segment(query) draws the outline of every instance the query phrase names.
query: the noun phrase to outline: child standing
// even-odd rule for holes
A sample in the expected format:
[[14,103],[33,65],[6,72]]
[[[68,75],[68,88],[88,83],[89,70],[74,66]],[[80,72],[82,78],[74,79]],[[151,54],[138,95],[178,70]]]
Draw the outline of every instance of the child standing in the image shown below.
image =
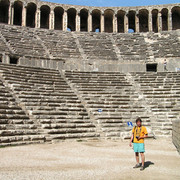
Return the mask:
[[[142,126],[142,122],[141,118],[137,118],[136,121],[136,125],[138,125],[133,128],[132,133],[131,140],[129,145],[130,145],[131,148],[132,144],[132,140],[133,142],[133,147],[135,154],[137,164],[132,168],[137,168],[141,167],[140,169],[141,171],[144,170],[144,166],[145,158],[144,154],[145,150],[144,145],[144,138],[147,138],[148,137],[148,133],[146,127]],[[139,160],[139,154],[140,152],[142,162],[142,166],[140,165]]]

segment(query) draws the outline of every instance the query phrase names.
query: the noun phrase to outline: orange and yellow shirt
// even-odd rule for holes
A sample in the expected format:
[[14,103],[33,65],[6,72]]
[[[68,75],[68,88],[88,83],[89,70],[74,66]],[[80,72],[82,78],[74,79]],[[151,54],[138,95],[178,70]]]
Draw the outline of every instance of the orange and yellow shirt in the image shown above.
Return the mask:
[[141,127],[135,126],[132,131],[132,132],[134,136],[133,142],[136,143],[144,143],[144,139],[141,139],[139,140],[136,138],[137,136],[142,137],[145,135],[149,135],[148,134],[146,127],[142,126]]

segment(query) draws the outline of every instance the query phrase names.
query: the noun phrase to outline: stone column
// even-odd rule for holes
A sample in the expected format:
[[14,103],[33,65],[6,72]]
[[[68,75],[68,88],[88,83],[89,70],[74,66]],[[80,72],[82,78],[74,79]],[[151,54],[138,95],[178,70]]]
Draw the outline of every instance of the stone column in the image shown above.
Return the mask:
[[104,32],[104,28],[105,30],[104,25],[105,27],[104,22],[104,14],[101,14],[101,20],[99,21],[101,21],[100,25],[101,27],[101,31],[99,32]]
[[54,11],[52,9],[49,15],[49,29],[54,29]]
[[135,32],[139,32],[139,14],[140,13],[136,12],[135,17]]
[[162,31],[162,17],[161,12],[158,12],[158,32]]
[[10,64],[10,59],[9,55],[3,54],[2,58],[2,62],[6,64]]
[[39,7],[36,12],[35,19],[36,24],[35,25],[36,28],[40,28],[40,19],[41,13]]
[[9,24],[13,25],[14,21],[14,5],[11,5],[11,23]]
[[127,12],[124,16],[124,32],[127,33],[128,33],[129,25],[128,20],[128,16]]
[[89,11],[88,14],[88,32],[92,32],[92,15]]
[[11,20],[12,12],[11,14],[12,8],[12,6],[10,2],[8,13],[8,24],[11,24]]
[[172,30],[172,14],[170,8],[168,11],[168,29],[169,31]]
[[116,33],[118,32],[117,21],[117,17],[114,13],[113,16],[113,32]]
[[26,26],[26,11],[27,11],[26,7],[23,6],[22,13],[22,26]]
[[75,31],[80,32],[80,14],[81,13],[77,12],[76,17],[76,26]]
[[153,31],[152,24],[152,14],[153,13],[149,12],[148,19],[148,24],[149,32],[152,32]]
[[63,31],[67,31],[68,22],[67,11],[64,11],[63,18],[63,23],[62,21],[63,25]]

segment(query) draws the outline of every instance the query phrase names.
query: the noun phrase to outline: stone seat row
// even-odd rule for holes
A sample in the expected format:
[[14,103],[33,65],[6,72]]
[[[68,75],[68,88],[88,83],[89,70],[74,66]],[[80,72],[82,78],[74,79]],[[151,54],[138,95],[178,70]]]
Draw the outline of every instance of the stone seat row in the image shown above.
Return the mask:
[[[37,127],[37,133],[36,135],[45,138],[41,141],[52,141],[60,139],[86,137],[99,137],[101,133],[101,137],[113,138],[117,138],[131,130],[127,125],[127,121],[133,121],[133,124],[137,116],[142,117],[145,125],[153,130],[157,136],[171,136],[171,121],[179,117],[178,113],[179,109],[179,97],[178,90],[174,90],[168,91],[170,86],[166,85],[170,82],[165,80],[168,76],[168,73],[157,74],[162,81],[161,88],[155,86],[151,86],[151,82],[145,85],[142,81],[135,81],[143,76],[147,76],[151,77],[153,73],[136,73],[131,75],[135,82],[138,86],[136,87],[128,80],[127,75],[120,73],[114,73],[84,72],[73,72],[69,71],[65,72],[63,76],[59,71],[53,70],[46,73],[47,70],[38,68],[28,68],[20,66],[16,66],[0,64],[0,74],[2,78],[2,86],[5,86],[13,94],[15,102],[17,101],[20,106],[25,113],[29,119],[29,122],[33,122],[35,127]],[[81,83],[86,75],[94,81],[94,86],[88,86],[89,82],[88,79],[85,84]],[[173,73],[170,73],[173,78],[174,86],[178,89],[179,83],[175,81],[178,76],[177,72],[173,77]],[[114,87],[110,86],[111,82],[116,82]],[[20,73],[22,81],[18,81],[19,76]],[[118,88],[120,83],[122,83],[122,87]],[[141,93],[143,98],[138,98]],[[102,75],[104,77],[99,81],[99,80]],[[33,75],[33,81],[30,81]],[[57,86],[54,84],[57,80]],[[48,77],[48,81],[44,80]],[[5,128],[3,124],[1,128]],[[61,86],[66,87],[61,89]],[[162,88],[166,86],[169,88]],[[12,111],[6,111],[10,113]],[[117,78],[119,76],[122,78]]]
[[[112,76],[107,73],[103,73],[103,79],[100,81],[97,80],[101,77],[101,73],[88,73],[88,78],[93,80],[95,85],[97,83],[97,87],[102,87],[99,92],[92,86],[85,86],[80,82],[84,80],[84,76],[87,73],[79,72],[74,77],[74,72],[67,71],[67,77],[65,72],[65,75],[69,82],[70,81],[78,91],[85,102],[86,106],[89,110],[93,114],[95,119],[100,126],[102,131],[104,132],[106,137],[116,137],[121,134],[119,132],[130,131],[125,122],[122,123],[122,118],[126,120],[126,121],[134,118],[138,115],[144,115],[144,107],[137,105],[136,106],[134,101],[136,97],[135,94],[129,95],[129,89],[132,85],[129,84],[125,79],[125,75],[118,73]],[[117,89],[118,83],[122,83],[122,85],[120,89],[112,90],[109,86],[114,81],[114,77],[116,82],[115,86]],[[102,86],[108,78],[108,85],[103,88]],[[78,81],[74,80],[78,74],[80,80]],[[115,119],[116,123],[109,123],[114,121]],[[121,78],[117,78],[120,74]],[[97,111],[101,108],[101,112]],[[133,97],[131,100],[131,95]],[[122,81],[127,83],[120,82]],[[87,82],[88,85],[88,79]]]
[[153,33],[137,33],[128,34],[125,36],[122,34],[116,34],[100,33],[102,34],[91,33],[67,32],[41,29],[33,29],[25,27],[14,26],[2,24],[0,26],[0,33],[3,35],[0,39],[2,46],[0,51],[4,52],[8,52],[15,55],[28,58],[38,59],[55,59],[62,60],[66,61],[68,59],[75,60],[79,59],[83,60],[82,52],[85,54],[88,60],[120,60],[118,56],[120,56],[122,60],[141,60],[143,61],[151,58],[152,57],[159,58],[163,57],[167,58],[172,57],[179,57],[180,48],[180,42],[176,40],[179,38],[179,33],[175,31],[163,32],[155,34]]
[[0,98],[1,96],[0,101],[1,102],[0,107],[0,145],[16,144],[21,143],[19,144],[26,143],[33,143],[37,142],[42,141],[43,137],[38,135],[39,133],[36,126],[33,121],[29,119],[29,118],[18,104],[16,103],[15,99],[4,85],[2,81],[0,81]]
[[[51,141],[59,139],[80,137],[84,138],[89,137],[97,137],[100,135],[96,131],[95,126],[91,121],[88,114],[86,110],[72,90],[68,85],[63,79],[58,71],[48,72],[47,74],[51,74],[51,76],[46,76],[42,76],[42,72],[46,74],[44,71],[37,71],[33,72],[33,69],[29,68],[30,69],[25,72],[29,71],[30,75],[36,72],[36,76],[33,76],[34,81],[29,81],[31,83],[28,86],[28,82],[25,82],[28,89],[32,94],[28,94],[24,87],[25,85],[21,85],[22,82],[17,80],[20,71],[24,72],[22,67],[16,67],[16,70],[11,70],[11,66],[5,65],[0,65],[0,69],[3,66],[1,71],[4,82],[9,85],[9,87],[15,95],[21,105],[32,120],[35,121],[39,131],[44,137],[45,141]],[[55,130],[55,126],[48,130],[47,128],[49,123],[54,123],[54,124],[66,119],[70,119],[75,128],[69,129],[73,126],[62,126],[62,129]],[[27,80],[32,77],[28,74],[24,73],[24,77],[21,72],[22,78]],[[63,82],[62,86],[66,84],[66,90],[64,87],[61,92],[61,82]],[[56,80],[59,86],[57,88],[54,84]],[[45,119],[49,120],[46,127],[46,123]],[[50,88],[51,92],[47,92],[49,86]],[[47,78],[48,77],[48,81],[42,81]],[[68,125],[68,121],[64,123]],[[59,76],[60,82],[59,82],[58,78]],[[78,126],[75,125],[78,123]],[[56,79],[53,78],[56,77]],[[36,105],[39,104],[39,106]]]

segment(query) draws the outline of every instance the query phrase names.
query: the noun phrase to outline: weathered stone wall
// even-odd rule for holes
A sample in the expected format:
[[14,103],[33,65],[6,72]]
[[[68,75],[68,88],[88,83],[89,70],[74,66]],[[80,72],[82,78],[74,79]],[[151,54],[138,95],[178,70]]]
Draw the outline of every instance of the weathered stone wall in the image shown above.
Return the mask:
[[173,129],[172,136],[173,142],[177,149],[180,154],[180,120],[176,120],[174,121],[173,122]]

